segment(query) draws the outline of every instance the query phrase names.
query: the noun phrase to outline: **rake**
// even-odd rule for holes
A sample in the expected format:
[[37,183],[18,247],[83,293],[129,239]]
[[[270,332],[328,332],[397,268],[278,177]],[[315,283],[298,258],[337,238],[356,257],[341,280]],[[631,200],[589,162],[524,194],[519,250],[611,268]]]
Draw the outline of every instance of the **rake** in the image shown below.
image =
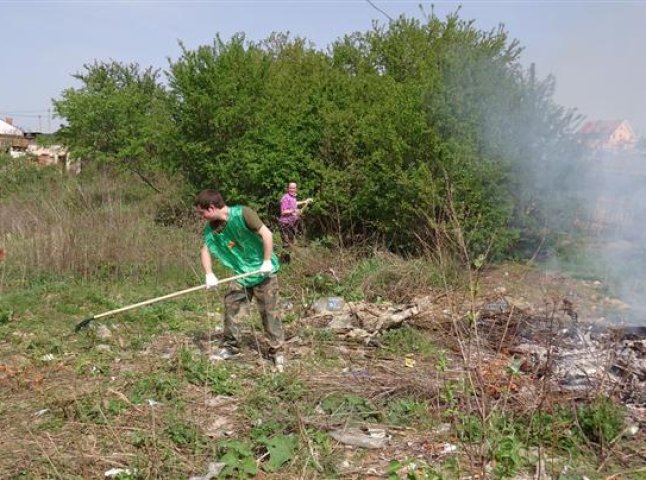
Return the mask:
[[[203,284],[198,286],[179,291],[158,297],[112,310],[88,317],[81,321],[75,326],[74,331],[77,332],[83,328],[88,326],[92,321],[105,317],[137,308],[173,298],[193,292],[205,289],[207,285]],[[233,281],[262,273],[260,270],[252,272],[249,272],[219,280],[217,285]]]

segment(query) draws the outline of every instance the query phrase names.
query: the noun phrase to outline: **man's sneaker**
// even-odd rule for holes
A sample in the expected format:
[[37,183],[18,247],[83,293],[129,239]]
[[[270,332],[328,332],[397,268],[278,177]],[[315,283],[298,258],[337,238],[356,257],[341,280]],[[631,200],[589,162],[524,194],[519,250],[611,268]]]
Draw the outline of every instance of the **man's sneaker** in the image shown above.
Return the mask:
[[240,354],[239,348],[232,346],[223,346],[216,351],[216,353],[212,354],[209,358],[214,361],[225,360],[232,358]]

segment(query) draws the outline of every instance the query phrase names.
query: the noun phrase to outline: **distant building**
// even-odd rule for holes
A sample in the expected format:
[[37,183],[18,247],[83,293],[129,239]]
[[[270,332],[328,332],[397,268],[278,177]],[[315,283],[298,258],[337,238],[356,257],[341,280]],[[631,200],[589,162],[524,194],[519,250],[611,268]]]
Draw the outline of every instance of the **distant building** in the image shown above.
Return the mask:
[[13,119],[8,117],[4,120],[0,120],[0,135],[15,136],[24,137],[24,132],[13,125]]
[[635,148],[636,136],[628,121],[624,120],[614,120],[612,121],[588,121],[578,130],[577,134],[581,142],[590,149],[597,150],[623,150]]
[[26,134],[21,130],[14,126],[11,117],[4,120],[0,120],[0,152],[5,152],[10,154],[14,158],[24,157],[28,159],[37,161],[39,165],[45,166],[54,165],[59,165],[64,172],[75,174],[80,173],[81,165],[80,161],[71,158],[67,149],[60,145],[50,145],[46,147],[38,144],[37,138],[40,134],[36,132],[30,132]]
[[24,135],[23,131],[15,127],[11,118],[5,118],[5,120],[0,120],[0,152],[8,152],[13,155],[18,152],[23,152],[27,148],[28,142]]
[[26,153],[37,160],[39,164],[43,166],[60,165],[65,172],[76,174],[80,173],[81,166],[81,162],[77,160],[73,160],[70,156],[68,150],[64,147],[60,145],[51,145],[46,147],[31,143],[27,148]]

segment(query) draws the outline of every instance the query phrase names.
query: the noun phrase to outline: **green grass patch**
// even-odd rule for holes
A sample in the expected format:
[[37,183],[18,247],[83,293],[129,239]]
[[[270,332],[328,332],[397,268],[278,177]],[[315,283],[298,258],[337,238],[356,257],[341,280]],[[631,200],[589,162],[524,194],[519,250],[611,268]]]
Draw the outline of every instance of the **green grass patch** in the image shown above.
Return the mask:
[[428,402],[413,398],[407,397],[405,398],[394,398],[385,403],[384,407],[385,411],[385,420],[390,424],[402,426],[409,426],[414,425],[418,428],[428,427],[433,423],[431,415],[431,407]]
[[148,400],[152,400],[160,402],[176,401],[180,396],[180,390],[183,383],[177,378],[164,373],[153,373],[138,380],[131,389],[129,400],[135,404],[141,404]]
[[201,432],[199,428],[174,416],[174,413],[166,419],[164,431],[168,438],[178,447],[189,450],[194,453],[199,453],[204,451],[208,446],[208,440]]
[[110,418],[116,416],[125,411],[130,407],[128,403],[123,400],[105,396],[98,394],[84,396],[76,400],[74,404],[74,416],[79,421],[104,425],[110,423]]
[[231,371],[225,362],[215,363],[210,362],[208,359],[185,348],[179,350],[175,359],[175,369],[183,374],[186,380],[190,383],[195,385],[208,387],[213,394],[232,395],[236,393],[238,389],[238,384],[232,377]]
[[356,420],[372,422],[378,422],[383,420],[383,416],[381,410],[369,400],[360,396],[355,394],[339,393],[334,393],[321,400],[320,405],[324,412],[336,420]]
[[414,328],[407,326],[400,328],[388,330],[378,337],[381,348],[379,352],[384,355],[391,355],[396,354],[400,356],[413,355],[418,355],[425,358],[438,354],[438,349],[431,340],[426,337],[424,333]]

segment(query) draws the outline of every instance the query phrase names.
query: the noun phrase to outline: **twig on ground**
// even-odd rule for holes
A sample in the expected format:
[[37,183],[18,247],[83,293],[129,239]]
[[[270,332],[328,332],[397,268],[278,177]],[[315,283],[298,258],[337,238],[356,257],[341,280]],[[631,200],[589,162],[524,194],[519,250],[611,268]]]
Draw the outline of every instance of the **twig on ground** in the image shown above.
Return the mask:
[[626,471],[618,472],[609,476],[604,479],[607,480],[613,480],[616,478],[622,478],[622,476],[630,474],[643,472],[646,471],[646,467],[643,467],[635,469]]
[[[36,444],[39,448],[41,452],[53,469],[57,477],[62,480],[63,478],[56,467],[51,459],[51,458],[43,447],[35,436],[31,430],[27,430],[32,438]],[[55,442],[51,442],[54,444],[55,448],[56,448]]]
[[[301,435],[306,441],[310,455],[307,460],[308,462],[311,459],[315,467],[318,471],[322,473],[324,469],[323,468],[318,461],[315,454],[311,440],[308,435],[304,425],[303,419],[298,409],[296,407],[296,412],[298,420],[299,431]],[[307,467],[307,461],[306,463],[304,469]]]

